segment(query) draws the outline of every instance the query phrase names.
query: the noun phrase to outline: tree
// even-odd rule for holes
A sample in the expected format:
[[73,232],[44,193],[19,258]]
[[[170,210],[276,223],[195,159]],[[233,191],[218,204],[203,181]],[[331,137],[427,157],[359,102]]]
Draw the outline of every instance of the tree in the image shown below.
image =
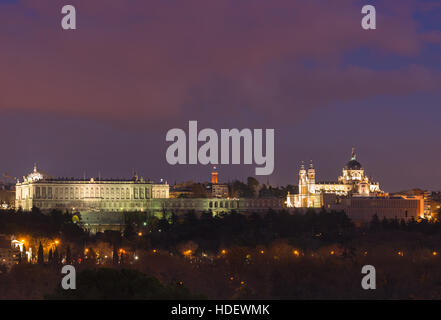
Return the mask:
[[23,250],[20,254],[20,263],[23,262],[25,262],[26,264],[27,260],[26,250],[27,252],[26,247],[23,243]]
[[49,251],[48,256],[48,263],[51,264],[53,263],[53,254],[52,247]]
[[200,299],[204,297],[191,294],[189,290],[182,285],[171,285],[165,286],[156,278],[150,277],[139,271],[135,270],[123,269],[119,270],[107,268],[100,268],[96,269],[87,269],[78,273],[77,278],[77,290],[64,290],[58,286],[53,295],[45,296],[49,299],[58,299],[91,300],[96,299],[111,300],[116,299],[120,300],[159,299]]
[[68,244],[66,251],[66,264],[70,264],[71,262],[71,252],[70,247]]
[[37,259],[37,263],[40,264],[44,264],[44,256],[43,247],[41,243],[41,241],[40,241],[38,250]]
[[377,214],[374,214],[372,217],[371,221],[370,222],[370,229],[375,231],[379,229],[381,225],[381,223],[379,219]]
[[118,264],[118,251],[116,245],[117,244],[114,244],[113,249],[113,262],[114,264]]
[[252,193],[253,197],[254,196],[256,192],[258,187],[259,187],[259,182],[253,177],[248,177],[247,180],[247,185],[249,189]]
[[132,240],[136,235],[135,231],[133,227],[132,223],[128,223],[125,228],[124,233],[124,237],[129,240]]
[[191,186],[191,197],[194,198],[207,198],[207,193],[206,189],[204,185],[200,183],[196,183]]
[[53,263],[54,265],[58,265],[60,262],[60,256],[58,252],[58,248],[56,247],[54,251],[53,258]]

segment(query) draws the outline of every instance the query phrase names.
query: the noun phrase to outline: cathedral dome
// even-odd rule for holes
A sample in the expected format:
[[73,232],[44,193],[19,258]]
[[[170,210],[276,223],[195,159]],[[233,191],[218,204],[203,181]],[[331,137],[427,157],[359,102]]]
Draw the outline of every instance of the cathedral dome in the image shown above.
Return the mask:
[[25,177],[24,176],[24,181],[33,182],[41,180],[49,179],[53,178],[52,177],[45,173],[37,170],[36,163],[34,166],[33,172],[32,172]]
[[345,169],[348,170],[358,170],[362,169],[362,165],[359,162],[354,159],[353,161],[352,159],[345,165]]
[[352,147],[352,152],[350,161],[345,165],[344,169],[349,170],[361,170],[362,168],[362,166],[356,159],[355,149],[353,148]]

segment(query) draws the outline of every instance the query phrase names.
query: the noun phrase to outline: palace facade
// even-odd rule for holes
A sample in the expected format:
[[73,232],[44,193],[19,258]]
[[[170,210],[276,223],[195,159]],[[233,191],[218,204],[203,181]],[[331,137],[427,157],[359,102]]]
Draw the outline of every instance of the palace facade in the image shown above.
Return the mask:
[[334,194],[338,196],[361,196],[365,197],[372,196],[377,196],[385,193],[381,190],[378,182],[374,182],[366,175],[362,166],[356,159],[355,151],[353,147],[350,159],[344,167],[341,175],[336,182],[316,182],[316,173],[312,161],[307,171],[302,163],[299,173],[298,194],[292,194],[288,193],[286,202],[288,207],[301,208],[321,208],[324,204],[323,196],[326,194]]
[[229,198],[223,188],[218,192],[212,193],[211,198],[170,198],[170,187],[167,182],[157,183],[134,176],[131,180],[75,179],[55,178],[39,170],[34,166],[33,172],[23,177],[23,181],[16,183],[15,208],[30,212],[34,206],[44,212],[48,212],[55,209],[75,213],[80,213],[84,227],[92,232],[108,230],[123,230],[125,223],[125,212],[137,212],[148,215],[159,215],[172,213],[181,214],[191,211],[196,213],[209,212],[213,214],[227,213],[232,211],[243,212],[265,212],[269,209],[280,210],[285,207],[283,198],[260,199],[254,198],[247,199],[243,198]]
[[161,183],[157,183],[139,178],[135,175],[132,180],[96,180],[92,178],[90,180],[82,179],[55,179],[45,173],[38,171],[35,165],[34,170],[30,174],[23,178],[23,182],[17,182],[16,187],[16,198],[15,205],[16,209],[20,208],[25,211],[29,211],[33,207],[37,207],[43,210],[49,210],[56,209],[83,212],[112,211],[142,211],[149,206],[150,199],[162,199],[169,198],[169,186],[167,182]]

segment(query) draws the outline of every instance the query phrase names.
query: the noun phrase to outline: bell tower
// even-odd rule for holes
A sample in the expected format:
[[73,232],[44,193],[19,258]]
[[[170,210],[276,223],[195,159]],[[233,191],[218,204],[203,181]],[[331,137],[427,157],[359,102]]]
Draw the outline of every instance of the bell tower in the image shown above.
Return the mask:
[[217,173],[216,168],[214,165],[213,170],[211,174],[211,183],[214,184],[218,184],[218,171]]
[[308,192],[312,194],[315,194],[315,170],[311,159],[310,161],[310,165],[307,173],[308,179]]
[[304,161],[302,161],[301,167],[299,171],[299,194],[306,195],[307,193],[307,176],[304,164]]

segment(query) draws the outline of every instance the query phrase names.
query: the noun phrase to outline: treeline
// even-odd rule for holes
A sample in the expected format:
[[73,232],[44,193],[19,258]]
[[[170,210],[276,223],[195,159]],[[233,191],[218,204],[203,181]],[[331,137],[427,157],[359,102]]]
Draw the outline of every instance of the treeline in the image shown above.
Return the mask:
[[147,275],[137,270],[125,269],[99,268],[81,270],[77,276],[77,290],[65,290],[59,287],[56,289],[55,293],[49,294],[45,296],[46,299],[55,300],[136,300],[146,299],[151,300],[201,299],[206,297],[200,295],[192,294],[182,283],[171,283],[164,285],[156,278]]
[[13,211],[0,211],[0,234],[25,234],[35,238],[52,237],[62,237],[67,240],[72,241],[82,241],[87,237],[88,233],[83,230],[81,223],[77,223],[73,221],[73,214],[67,212],[63,212],[58,210],[54,210],[44,215],[38,208],[33,208],[31,212]]
[[[199,215],[192,211],[183,215],[165,214],[160,218],[144,213],[124,213],[127,224],[123,233],[116,231],[109,231],[92,235],[83,229],[81,222],[73,222],[73,214],[55,210],[46,214],[41,213],[37,208],[30,212],[0,212],[0,234],[28,235],[32,238],[58,238],[65,244],[70,243],[82,251],[87,243],[98,241],[104,241],[115,247],[128,242],[138,249],[161,248],[172,251],[177,249],[180,244],[190,241],[195,242],[201,251],[217,252],[222,248],[236,246],[254,247],[259,246],[266,246],[279,239],[284,239],[294,246],[306,249],[315,249],[333,243],[348,245],[358,238],[383,232],[398,231],[406,233],[416,233],[424,235],[441,235],[441,222],[424,220],[417,221],[412,219],[408,221],[393,219],[379,219],[376,215],[367,226],[357,228],[344,212],[308,211],[304,213],[290,213],[286,211],[270,211],[260,214],[242,214],[235,212],[213,216],[211,212],[205,212]],[[399,233],[394,233],[396,237],[400,237]]]
[[304,213],[290,213],[286,211],[271,211],[261,214],[242,214],[235,212],[213,216],[209,211],[199,215],[194,212],[190,212],[179,216],[175,214],[164,215],[160,218],[150,216],[143,219],[128,219],[124,237],[129,240],[137,239],[138,230],[143,234],[142,239],[152,247],[165,249],[173,251],[181,244],[190,241],[195,242],[201,251],[217,252],[222,248],[234,246],[244,246],[248,247],[267,246],[277,239],[285,239],[291,245],[308,250],[313,250],[331,244],[338,244],[342,247],[356,246],[356,242],[368,236],[374,236],[379,233],[392,233],[398,242],[401,238],[405,238],[407,233],[436,236],[441,234],[441,222],[437,220],[417,220],[411,219],[407,221],[395,219],[380,219],[375,215],[369,224],[357,228],[344,212],[327,212],[323,210],[319,212],[311,210]]
[[402,219],[386,219],[384,218],[380,220],[377,215],[374,215],[371,221],[370,221],[368,229],[373,232],[378,231],[390,231],[395,230],[395,231],[418,232],[427,235],[441,235],[441,221],[435,219],[431,221],[426,219],[416,220],[413,217],[407,222]]
[[[285,198],[288,192],[293,193],[298,193],[298,187],[296,186],[290,185],[278,187],[274,187],[268,184],[261,184],[253,177],[248,177],[245,183],[244,182],[237,180],[227,183],[229,196],[231,197],[250,198]],[[211,190],[209,186],[205,183],[193,183],[187,188],[191,191],[190,195],[183,194],[179,196],[182,198],[208,198],[212,197]]]
[[[172,214],[159,219],[151,219],[148,224],[147,236],[152,246],[172,250],[181,243],[191,241],[196,242],[201,250],[215,252],[224,247],[241,246],[254,247],[260,245],[267,245],[278,239],[286,239],[294,245],[312,249],[325,244],[344,241],[354,236],[356,228],[344,212],[319,212],[309,211],[305,214],[291,214],[286,211],[269,211],[264,214],[256,214],[244,215],[233,211],[233,213],[213,216],[210,212],[203,213],[198,217],[193,211],[181,216]],[[126,236],[132,232],[133,227],[129,224]]]

